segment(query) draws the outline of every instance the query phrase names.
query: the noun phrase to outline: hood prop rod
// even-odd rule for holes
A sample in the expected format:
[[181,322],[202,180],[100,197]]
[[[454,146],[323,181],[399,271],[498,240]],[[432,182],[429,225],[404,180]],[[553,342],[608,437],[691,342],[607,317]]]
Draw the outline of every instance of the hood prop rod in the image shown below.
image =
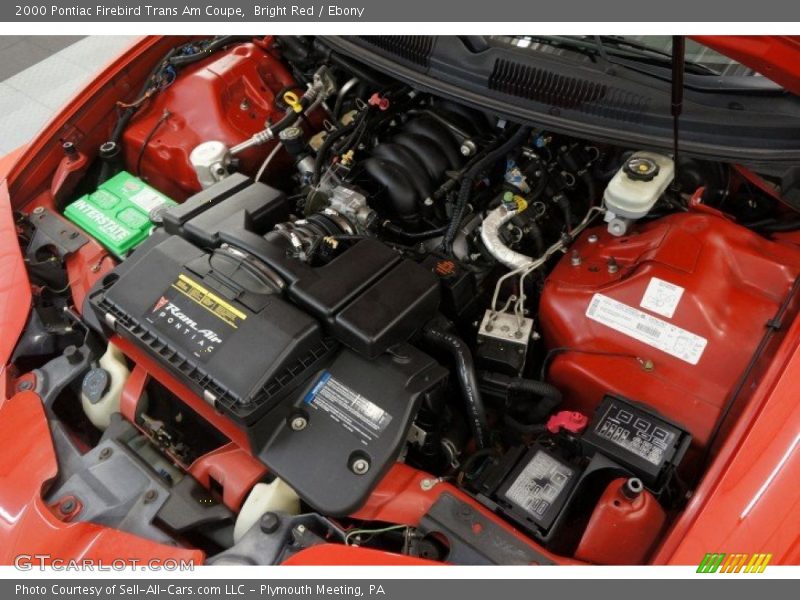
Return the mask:
[[676,193],[680,193],[679,180],[679,121],[683,107],[684,85],[685,61],[685,36],[672,36],[672,64],[671,87],[671,113],[673,120],[673,146],[674,176],[672,188]]

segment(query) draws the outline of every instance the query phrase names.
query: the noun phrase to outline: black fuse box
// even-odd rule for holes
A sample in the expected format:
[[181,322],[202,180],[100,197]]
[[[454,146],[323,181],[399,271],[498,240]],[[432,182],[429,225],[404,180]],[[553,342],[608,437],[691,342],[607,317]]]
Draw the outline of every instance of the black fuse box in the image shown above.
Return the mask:
[[599,406],[592,421],[582,436],[582,442],[588,455],[597,452],[610,458],[636,475],[649,487],[657,490],[661,488],[683,457],[691,441],[691,435],[685,428],[658,415],[644,405],[619,397],[606,395]]
[[519,526],[540,539],[545,540],[570,499],[582,475],[581,469],[554,452],[539,445],[535,445],[528,449],[522,446],[512,449],[483,469],[471,486],[478,491],[478,499],[493,510],[516,522]]
[[497,493],[497,501],[506,508],[505,512],[529,530],[531,522],[545,531],[549,530],[566,503],[574,486],[578,480],[578,471],[573,467],[554,454],[540,447],[534,446],[504,481]]

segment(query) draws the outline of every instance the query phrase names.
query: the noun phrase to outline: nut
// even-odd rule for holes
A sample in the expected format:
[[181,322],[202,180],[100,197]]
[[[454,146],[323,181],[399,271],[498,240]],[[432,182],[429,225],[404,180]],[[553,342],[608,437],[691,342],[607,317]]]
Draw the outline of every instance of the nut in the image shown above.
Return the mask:
[[351,469],[355,474],[360,475],[366,474],[369,470],[370,466],[369,461],[364,458],[356,458],[351,465]]

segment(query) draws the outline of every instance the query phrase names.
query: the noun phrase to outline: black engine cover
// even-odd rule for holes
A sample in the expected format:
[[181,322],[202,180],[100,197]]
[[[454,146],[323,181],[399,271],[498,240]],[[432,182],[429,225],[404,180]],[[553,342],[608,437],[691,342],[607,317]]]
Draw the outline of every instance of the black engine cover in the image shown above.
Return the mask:
[[87,301],[104,327],[142,346],[205,399],[247,431],[252,452],[316,508],[327,515],[345,515],[357,509],[400,453],[422,396],[439,392],[448,373],[435,361],[406,342],[415,331],[436,313],[439,300],[438,282],[429,269],[402,257],[376,239],[360,240],[324,266],[313,267],[287,254],[286,249],[264,233],[282,213],[283,194],[263,185],[232,178],[202,192],[165,216],[166,231],[160,229],[91,291]]

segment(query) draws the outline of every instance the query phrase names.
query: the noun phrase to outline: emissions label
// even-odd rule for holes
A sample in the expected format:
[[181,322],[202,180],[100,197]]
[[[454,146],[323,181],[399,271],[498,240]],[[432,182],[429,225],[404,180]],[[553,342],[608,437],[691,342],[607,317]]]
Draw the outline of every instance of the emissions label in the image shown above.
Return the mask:
[[544,452],[539,450],[519,474],[505,493],[507,499],[522,508],[540,521],[544,520],[548,512],[557,501],[573,476],[573,470]]
[[665,459],[665,455],[668,449],[672,448],[677,438],[677,434],[640,415],[634,413],[612,403],[600,420],[595,428],[595,434],[600,437],[657,466],[661,466]]
[[367,445],[372,441],[378,438],[392,420],[392,416],[380,407],[339,381],[326,371],[319,380],[306,395],[303,402],[316,410],[322,410],[331,418],[360,439],[363,444]]
[[231,329],[236,329],[240,323],[246,319],[246,315],[198,283],[182,274],[156,302],[145,316],[146,320],[153,324],[161,332],[198,358],[205,361],[222,345]]
[[690,364],[696,365],[700,359],[707,344],[706,339],[637,309],[601,294],[594,294],[585,315],[595,321]]
[[653,276],[648,285],[640,304],[641,307],[671,319],[672,318],[679,304],[681,298],[684,292],[684,288]]

